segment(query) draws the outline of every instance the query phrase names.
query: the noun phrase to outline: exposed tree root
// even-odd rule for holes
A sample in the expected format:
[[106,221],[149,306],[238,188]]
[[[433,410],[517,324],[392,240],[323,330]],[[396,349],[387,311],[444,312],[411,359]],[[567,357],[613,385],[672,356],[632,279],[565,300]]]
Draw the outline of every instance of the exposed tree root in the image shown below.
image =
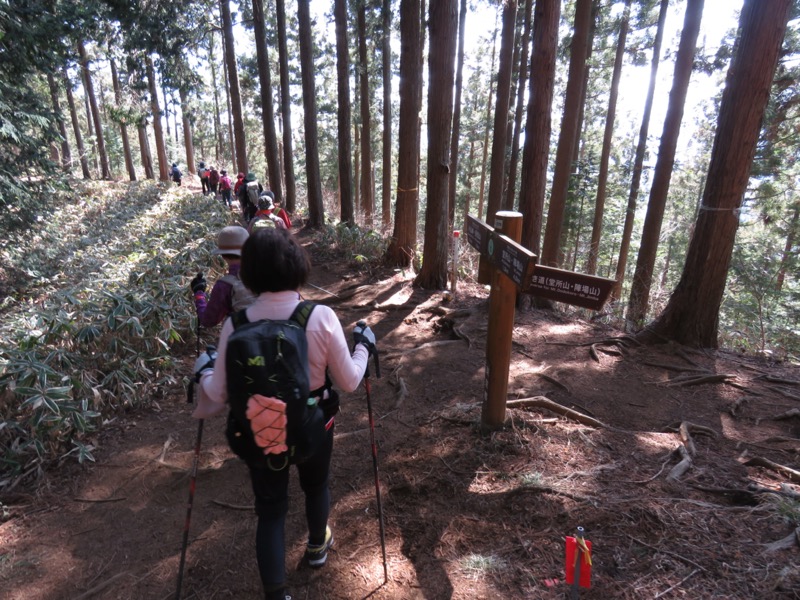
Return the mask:
[[727,382],[729,379],[737,377],[733,374],[696,374],[692,375],[680,376],[663,384],[668,387],[681,386],[690,386],[708,383],[712,383]]
[[762,467],[783,475],[795,483],[800,483],[800,471],[773,462],[762,457],[755,457],[743,463],[745,466]]
[[693,466],[693,459],[686,446],[682,445],[675,449],[674,454],[677,454],[681,459],[679,463],[674,467],[672,469],[666,478],[669,481],[676,481],[688,471]]
[[705,373],[709,373],[708,369],[702,368],[687,368],[684,366],[665,363],[654,361],[641,361],[641,364],[658,368],[674,371],[686,373],[686,372]]
[[384,356],[384,360],[389,360],[405,356],[414,352],[424,349],[446,345],[460,343],[462,340],[440,340],[436,341],[428,342],[407,350],[389,353]]
[[764,552],[769,553],[792,548],[796,546],[800,546],[800,526],[793,531],[793,532],[783,539],[764,545]]
[[[785,412],[771,417],[767,417],[766,419],[771,420],[785,420],[790,419],[796,417],[800,417],[800,409],[794,408]],[[763,419],[756,419],[756,425],[758,425]]]
[[765,375],[760,378],[772,383],[777,383],[789,385],[800,385],[800,381],[791,379],[786,379],[773,376],[769,375]]
[[680,433],[681,428],[685,426],[690,433],[701,435],[705,435],[709,437],[716,438],[718,434],[713,429],[686,421],[680,423],[676,422],[664,428],[664,432],[676,432]]

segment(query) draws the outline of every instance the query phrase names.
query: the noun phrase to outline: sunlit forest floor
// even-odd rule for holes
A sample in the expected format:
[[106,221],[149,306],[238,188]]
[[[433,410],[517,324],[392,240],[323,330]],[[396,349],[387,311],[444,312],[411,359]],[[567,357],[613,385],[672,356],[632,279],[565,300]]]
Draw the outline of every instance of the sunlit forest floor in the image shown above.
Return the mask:
[[[347,331],[358,319],[366,319],[378,334],[383,377],[371,378],[389,581],[384,580],[365,390],[344,396],[336,427],[331,522],[337,542],[325,568],[313,571],[300,564],[306,536],[302,503],[293,503],[286,531],[289,592],[296,599],[396,599],[563,598],[570,588],[564,583],[565,538],[582,525],[593,545],[591,589],[581,589],[581,598],[800,598],[800,420],[800,376],[796,367],[726,352],[694,351],[668,345],[644,347],[601,323],[567,318],[555,311],[518,310],[514,331],[508,400],[545,397],[558,405],[509,408],[507,427],[485,438],[478,431],[483,396],[488,292],[481,286],[464,282],[455,298],[414,288],[410,279],[393,270],[358,271],[323,252],[309,232],[298,232],[315,259],[311,283],[337,296],[309,287],[303,295],[334,307]],[[101,598],[105,599],[174,598],[197,428],[183,388],[177,385],[152,410],[131,412],[106,425],[100,437],[95,462],[83,467],[69,462],[45,477],[35,489],[18,489],[4,501],[8,512],[0,524],[0,587],[8,600]],[[183,599],[262,598],[254,551],[255,523],[246,468],[227,450],[223,417],[205,422],[183,585]],[[188,374],[195,356],[194,339],[178,350]],[[214,342],[216,332],[205,332],[203,342]],[[581,423],[560,408],[580,412]],[[301,498],[293,480],[293,498]]]

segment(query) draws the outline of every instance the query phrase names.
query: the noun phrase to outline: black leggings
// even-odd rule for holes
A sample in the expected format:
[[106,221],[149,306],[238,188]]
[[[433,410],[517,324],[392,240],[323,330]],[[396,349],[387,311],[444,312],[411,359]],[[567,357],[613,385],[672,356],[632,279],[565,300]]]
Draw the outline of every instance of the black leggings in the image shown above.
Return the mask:
[[[261,579],[265,590],[281,589],[285,581],[285,518],[289,507],[288,490],[290,468],[288,466],[279,470],[264,468],[250,468],[251,481],[255,497],[255,506],[258,519],[256,538],[256,554]],[[300,485],[305,495],[305,508],[310,544],[318,545],[324,543],[330,507],[329,471],[333,442],[334,427],[332,426],[327,432],[327,437],[321,449],[308,461],[297,465]]]

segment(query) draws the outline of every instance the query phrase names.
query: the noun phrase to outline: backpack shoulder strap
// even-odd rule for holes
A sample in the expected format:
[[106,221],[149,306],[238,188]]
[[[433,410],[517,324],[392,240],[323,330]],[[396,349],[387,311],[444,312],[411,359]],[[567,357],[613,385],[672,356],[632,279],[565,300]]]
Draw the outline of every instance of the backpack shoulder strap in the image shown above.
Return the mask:
[[301,326],[305,330],[309,319],[312,312],[316,306],[316,304],[308,300],[303,300],[297,305],[289,319],[290,320],[295,322]]
[[235,330],[245,324],[250,322],[246,314],[246,309],[242,309],[231,314],[231,320]]

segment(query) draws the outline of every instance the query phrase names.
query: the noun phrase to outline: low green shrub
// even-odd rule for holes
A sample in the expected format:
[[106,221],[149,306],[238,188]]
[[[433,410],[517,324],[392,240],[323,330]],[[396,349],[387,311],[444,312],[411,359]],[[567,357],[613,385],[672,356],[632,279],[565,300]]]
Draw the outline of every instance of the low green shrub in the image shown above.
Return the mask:
[[195,327],[195,315],[186,286],[198,265],[209,266],[216,233],[231,218],[218,201],[150,182],[112,185],[106,182],[79,186],[72,195],[55,196],[41,225],[3,247],[2,255],[27,277],[15,283],[0,326],[0,493],[22,480],[37,475],[52,462],[69,458],[94,461],[95,431],[104,419],[120,411],[152,403],[154,391],[180,382],[171,350]]

